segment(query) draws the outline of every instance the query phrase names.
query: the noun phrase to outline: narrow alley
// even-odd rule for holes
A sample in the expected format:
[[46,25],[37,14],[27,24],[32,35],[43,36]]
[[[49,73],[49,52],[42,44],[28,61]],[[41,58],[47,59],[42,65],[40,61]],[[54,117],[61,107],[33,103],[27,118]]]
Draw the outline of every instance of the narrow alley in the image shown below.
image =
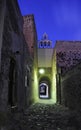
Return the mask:
[[[77,40],[74,35],[74,39],[66,39],[63,34],[63,40],[60,35],[63,33],[63,29],[61,29],[61,32],[58,31],[59,37],[57,37],[57,30],[61,28],[53,26],[52,29],[54,31],[56,27],[56,32],[49,35],[49,30],[52,24],[48,25],[46,29],[41,27],[41,19],[40,14],[38,19],[39,25],[43,30],[48,32],[48,34],[45,32],[40,39],[38,36],[38,30],[39,30],[37,26],[35,14],[22,14],[19,5],[18,0],[0,0],[0,130],[81,130],[81,40]],[[68,37],[70,33],[70,30],[73,31],[71,28],[67,34]],[[50,38],[53,34],[54,40]],[[47,13],[47,11],[45,16],[49,16]],[[47,21],[51,20],[47,17]],[[40,12],[37,10],[38,14]],[[38,8],[39,2],[37,6]],[[47,9],[48,7],[46,3]],[[45,12],[41,10],[41,12]],[[67,28],[64,32],[66,32]],[[45,22],[42,23],[46,24]]]

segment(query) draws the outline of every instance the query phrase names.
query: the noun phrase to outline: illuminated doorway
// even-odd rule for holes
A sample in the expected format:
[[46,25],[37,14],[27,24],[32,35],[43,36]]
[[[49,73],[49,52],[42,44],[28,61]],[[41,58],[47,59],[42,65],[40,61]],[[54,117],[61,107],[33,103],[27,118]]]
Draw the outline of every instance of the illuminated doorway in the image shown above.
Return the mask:
[[42,98],[49,98],[48,85],[45,83],[41,83],[39,86],[39,97]]
[[50,90],[51,86],[50,81],[48,77],[42,77],[39,82],[39,98],[43,99],[47,99],[50,98]]

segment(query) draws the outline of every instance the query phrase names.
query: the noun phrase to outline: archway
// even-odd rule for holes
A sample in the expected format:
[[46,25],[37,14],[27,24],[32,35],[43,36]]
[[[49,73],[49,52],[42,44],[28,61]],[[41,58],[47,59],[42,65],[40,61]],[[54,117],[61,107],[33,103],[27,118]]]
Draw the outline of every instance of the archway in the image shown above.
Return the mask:
[[16,66],[16,62],[12,57],[10,60],[9,76],[9,82],[8,95],[8,103],[12,108],[12,106],[16,106],[17,102],[17,75]]
[[51,94],[50,93],[51,86],[50,79],[47,77],[42,77],[41,79],[40,77],[39,84],[39,98],[44,99],[46,99],[50,98]]

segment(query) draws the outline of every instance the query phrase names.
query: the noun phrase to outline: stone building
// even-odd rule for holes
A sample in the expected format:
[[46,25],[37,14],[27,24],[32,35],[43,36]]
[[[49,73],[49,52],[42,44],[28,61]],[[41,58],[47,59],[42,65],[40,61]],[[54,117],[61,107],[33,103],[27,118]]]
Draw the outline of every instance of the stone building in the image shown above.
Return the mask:
[[[26,45],[28,45],[30,57],[29,65],[30,71],[31,72],[29,78],[29,83],[30,81],[29,87],[27,87],[27,93],[28,91],[27,98],[27,103],[29,104],[34,103],[37,97],[35,91],[36,87],[38,87],[37,78],[38,64],[37,59],[38,61],[37,47],[37,43],[38,39],[37,38],[37,34],[35,22],[34,15],[32,14],[28,15],[23,16],[23,22],[24,20],[23,28],[23,32],[25,37],[26,43]],[[29,76],[27,76],[26,79],[28,79],[27,77]]]
[[[38,102],[47,103],[58,103],[66,106],[72,109],[79,109],[80,111],[81,103],[81,71],[80,73],[81,67],[81,41],[56,41],[56,44],[54,48],[52,48],[51,44],[53,43],[49,40],[48,39],[47,34],[44,34],[42,40],[41,39],[38,43],[38,86],[36,91],[38,92]],[[41,89],[42,92],[40,94],[40,87],[42,87],[46,89]],[[50,81],[51,85],[47,82],[45,81]],[[42,93],[47,92],[47,91],[49,92],[44,94]]]
[[53,54],[53,59],[55,59],[56,63],[56,71],[57,69],[56,76],[56,85],[57,83],[56,87],[57,95],[56,93],[57,97],[57,102],[66,106],[73,109],[80,109],[81,105],[81,87],[80,89],[81,83],[81,78],[80,80],[81,74],[80,70],[81,66],[81,42],[79,41],[56,41],[56,43]]
[[[55,83],[56,85],[55,81],[56,83],[55,76],[55,72],[53,75],[52,64],[52,53],[53,55],[52,41],[50,40],[49,39],[47,34],[45,33],[44,32],[42,39],[38,41],[37,46],[38,47],[37,50],[37,72],[34,78],[35,82],[35,86],[34,84],[33,89],[34,98],[35,102],[42,103],[48,103],[46,104],[56,103],[56,88]],[[53,76],[54,80],[53,82],[52,78]]]
[[62,74],[60,79],[61,81],[60,80],[61,92],[61,104],[63,104],[67,107],[68,107],[73,110],[79,110],[80,112],[81,106],[81,63],[78,64],[67,72],[68,73]]
[[[26,100],[27,98],[27,103],[30,102],[30,103],[28,104],[37,102],[40,103],[56,103],[56,67],[55,60],[52,59],[54,59],[52,55],[53,55],[53,52],[52,41],[48,39],[48,37],[46,33],[45,32],[41,40],[38,43],[36,28],[34,16],[33,14],[29,14],[31,15],[27,15],[23,16],[24,23],[23,27],[23,31],[29,50],[31,62],[29,60],[30,65],[29,66],[31,73],[30,84],[29,86],[31,87],[27,87],[27,91],[30,92],[27,94],[27,96]],[[44,95],[44,99],[41,99],[40,96],[40,84],[45,81],[43,80],[45,80],[46,86],[49,86],[49,88],[47,87],[49,90],[46,89],[47,93],[47,95]],[[45,74],[41,75],[39,71],[41,71],[39,70],[43,68],[45,70]],[[27,79],[28,76],[24,77]],[[45,100],[45,96],[47,96],[46,98]],[[28,95],[32,95],[30,96],[28,96]],[[47,85],[48,84],[50,85]]]
[[33,57],[36,50],[35,50],[37,47],[37,35],[35,22],[34,15],[32,14],[28,15],[24,15],[23,17],[24,23],[23,27],[23,31],[25,38],[26,41],[28,46],[31,57],[33,58],[35,57]]
[[[32,63],[32,69],[31,87],[31,102],[48,103],[59,103],[69,107],[74,107],[77,103],[77,101],[80,107],[80,93],[81,91],[79,85],[80,87],[80,71],[79,71],[81,59],[81,42],[79,41],[56,41],[56,44],[54,48],[52,48],[52,41],[49,40],[47,34],[45,33],[42,38],[42,39],[37,42],[37,35],[35,23],[33,15],[26,15],[22,18],[24,19],[24,24],[23,31],[29,48],[30,56],[32,60],[31,65]],[[74,92],[80,90],[79,92],[79,96]],[[76,95],[76,100],[72,98]],[[73,91],[73,94],[70,92]],[[77,88],[77,89],[73,89],[75,88]],[[77,77],[78,74],[78,79]]]
[[58,68],[61,68],[61,73],[65,73],[67,71],[80,62],[81,62],[81,41],[56,41],[55,50],[56,50],[57,64]]
[[5,111],[13,109],[11,108],[16,108],[19,110],[23,110],[25,107],[27,103],[25,99],[26,99],[27,92],[26,89],[27,85],[25,80],[26,70],[27,67],[30,60],[29,52],[26,43],[23,33],[23,19],[18,5],[17,0],[12,1],[10,0],[1,0],[0,7],[0,111]]

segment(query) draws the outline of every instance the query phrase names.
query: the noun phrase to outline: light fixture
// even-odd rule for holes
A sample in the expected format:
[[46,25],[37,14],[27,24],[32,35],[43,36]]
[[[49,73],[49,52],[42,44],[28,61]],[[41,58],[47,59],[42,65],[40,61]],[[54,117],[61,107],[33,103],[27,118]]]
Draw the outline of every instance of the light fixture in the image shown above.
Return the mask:
[[42,74],[46,73],[45,72],[45,70],[43,69],[39,69],[39,73]]

